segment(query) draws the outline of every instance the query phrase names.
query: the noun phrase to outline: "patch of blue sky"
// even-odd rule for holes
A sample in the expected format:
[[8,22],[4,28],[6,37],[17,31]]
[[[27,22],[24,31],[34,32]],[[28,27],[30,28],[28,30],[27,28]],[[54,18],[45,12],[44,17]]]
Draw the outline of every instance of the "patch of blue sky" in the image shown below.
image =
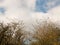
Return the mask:
[[0,7],[0,13],[3,14],[4,14],[6,10],[5,9],[4,7]]
[[45,13],[49,10],[59,5],[60,5],[60,0],[36,0],[36,10],[34,11],[40,12],[44,12]]

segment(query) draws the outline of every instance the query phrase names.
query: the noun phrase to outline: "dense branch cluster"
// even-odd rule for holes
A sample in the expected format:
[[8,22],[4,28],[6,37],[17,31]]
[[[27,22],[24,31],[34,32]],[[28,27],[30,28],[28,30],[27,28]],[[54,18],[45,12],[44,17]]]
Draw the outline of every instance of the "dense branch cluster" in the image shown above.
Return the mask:
[[6,26],[4,23],[0,23],[0,45],[20,45],[21,44],[20,41],[20,37],[24,34],[21,33],[23,26],[22,27],[23,23],[17,22],[10,22],[12,23],[8,23]]

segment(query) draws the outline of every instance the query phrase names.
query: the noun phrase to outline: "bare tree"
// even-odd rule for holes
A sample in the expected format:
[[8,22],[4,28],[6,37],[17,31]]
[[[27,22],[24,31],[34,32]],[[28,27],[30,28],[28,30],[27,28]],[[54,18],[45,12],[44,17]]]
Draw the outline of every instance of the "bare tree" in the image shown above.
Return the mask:
[[45,21],[42,22],[44,23],[39,23],[38,21],[37,25],[34,26],[34,27],[36,31],[33,37],[33,39],[34,37],[37,41],[30,43],[33,45],[60,45],[60,28],[57,27],[54,23],[50,21],[51,22],[47,22],[47,20]]
[[21,22],[10,22],[12,23],[7,23],[7,25],[3,24],[5,23],[0,23],[0,45],[21,45],[20,37],[24,34],[22,34],[23,27],[24,29],[24,24]]

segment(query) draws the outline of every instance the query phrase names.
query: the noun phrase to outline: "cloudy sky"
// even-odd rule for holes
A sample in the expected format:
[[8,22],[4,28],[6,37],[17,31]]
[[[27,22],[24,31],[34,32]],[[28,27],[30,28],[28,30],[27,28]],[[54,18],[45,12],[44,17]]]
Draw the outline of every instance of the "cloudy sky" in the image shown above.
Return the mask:
[[[60,0],[35,0],[35,10],[37,12],[41,12],[45,13],[49,10],[60,5]],[[31,4],[34,5],[32,3],[34,3],[34,0],[32,0],[29,2],[30,1],[28,0],[21,0],[22,2],[23,7],[27,8],[25,7],[27,7],[26,5],[27,3],[28,5],[29,8],[30,5],[31,7]],[[5,8],[0,6],[0,13],[4,13],[5,12]],[[0,3],[4,3],[3,2],[7,0],[0,0]],[[21,3],[21,2],[20,1],[20,3]],[[28,3],[30,3],[30,4],[29,4]],[[1,5],[2,4],[0,4],[0,5]],[[30,8],[30,9],[31,9],[32,8]]]
[[42,12],[46,12],[52,8],[53,8],[60,5],[60,0],[37,0],[36,3],[36,11]]
[[[60,15],[60,0],[0,0],[0,15],[4,15],[3,16],[7,15],[7,17],[11,17],[9,16],[13,17],[17,17],[18,16],[20,18],[29,19],[29,17],[31,21],[32,17],[38,18],[39,17],[40,19],[41,15],[46,15],[48,12],[48,15],[54,15],[52,14],[56,15]],[[1,18],[2,18],[2,17],[1,16]]]

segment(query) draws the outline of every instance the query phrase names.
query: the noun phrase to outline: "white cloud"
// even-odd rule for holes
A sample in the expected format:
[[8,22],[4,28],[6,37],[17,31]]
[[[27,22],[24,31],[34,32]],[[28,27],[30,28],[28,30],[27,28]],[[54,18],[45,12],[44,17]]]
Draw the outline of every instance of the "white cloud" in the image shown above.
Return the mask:
[[1,4],[0,2],[0,7],[4,7],[6,10],[5,14],[0,14],[4,16],[3,17],[5,16],[6,17],[12,18],[15,17],[19,17],[23,19],[24,18],[29,18],[30,17],[30,13],[32,9],[33,11],[35,4],[34,6],[35,0],[4,0]]
[[60,6],[56,6],[58,7],[53,8],[47,12],[54,14],[52,15],[60,15]]

